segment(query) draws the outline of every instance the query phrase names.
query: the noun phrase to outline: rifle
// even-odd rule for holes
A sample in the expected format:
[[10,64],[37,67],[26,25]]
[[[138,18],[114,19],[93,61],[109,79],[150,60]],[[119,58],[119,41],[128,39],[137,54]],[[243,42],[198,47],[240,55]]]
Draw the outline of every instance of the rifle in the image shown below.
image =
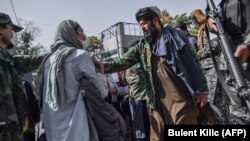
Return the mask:
[[[237,90],[240,92],[246,93],[248,88],[246,84],[245,77],[244,79],[242,68],[238,60],[234,56],[234,46],[233,42],[223,28],[223,27],[219,18],[219,15],[214,3],[213,0],[207,0],[208,7],[211,13],[210,13],[211,15],[210,16],[215,19],[218,30],[218,33],[219,43],[221,47],[223,53],[228,64],[228,67],[233,80],[234,80],[237,86]],[[250,115],[250,103],[248,98],[243,98],[244,101],[246,106],[249,113]]]

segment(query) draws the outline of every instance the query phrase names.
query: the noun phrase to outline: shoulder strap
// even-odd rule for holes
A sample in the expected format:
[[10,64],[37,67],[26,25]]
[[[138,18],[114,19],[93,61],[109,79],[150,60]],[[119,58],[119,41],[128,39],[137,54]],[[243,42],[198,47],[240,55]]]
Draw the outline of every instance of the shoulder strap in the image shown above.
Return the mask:
[[241,105],[241,102],[239,98],[231,91],[229,87],[226,83],[221,72],[220,71],[217,63],[214,56],[212,48],[210,43],[210,39],[209,32],[207,27],[206,25],[205,29],[208,39],[208,45],[210,49],[210,52],[213,63],[217,74],[219,80],[223,88],[226,92],[230,99],[232,100],[239,105]]

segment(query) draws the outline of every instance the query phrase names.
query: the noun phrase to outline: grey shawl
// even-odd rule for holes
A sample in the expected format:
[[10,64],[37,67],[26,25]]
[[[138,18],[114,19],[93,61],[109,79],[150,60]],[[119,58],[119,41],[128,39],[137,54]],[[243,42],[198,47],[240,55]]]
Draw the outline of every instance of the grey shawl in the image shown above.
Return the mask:
[[40,107],[42,103],[42,99],[44,80],[44,66],[46,61],[50,56],[56,52],[55,58],[51,64],[47,78],[48,82],[46,88],[47,86],[47,93],[45,97],[45,101],[53,110],[57,111],[59,106],[60,106],[64,105],[65,101],[64,82],[64,72],[62,68],[64,61],[71,52],[78,48],[81,48],[77,38],[77,35],[75,29],[80,25],[76,22],[71,20],[65,20],[60,23],[57,29],[54,42],[51,46],[51,53],[46,56],[39,68],[36,83],[36,89],[37,95],[40,99]]

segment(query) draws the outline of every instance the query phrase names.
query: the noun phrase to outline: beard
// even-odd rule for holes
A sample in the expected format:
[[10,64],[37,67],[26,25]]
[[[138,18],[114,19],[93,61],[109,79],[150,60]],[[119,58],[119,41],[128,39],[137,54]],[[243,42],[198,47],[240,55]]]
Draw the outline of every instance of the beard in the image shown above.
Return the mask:
[[156,37],[158,33],[158,32],[154,25],[152,25],[149,29],[149,31],[148,32],[144,34],[144,39],[151,44],[155,41],[154,40]]

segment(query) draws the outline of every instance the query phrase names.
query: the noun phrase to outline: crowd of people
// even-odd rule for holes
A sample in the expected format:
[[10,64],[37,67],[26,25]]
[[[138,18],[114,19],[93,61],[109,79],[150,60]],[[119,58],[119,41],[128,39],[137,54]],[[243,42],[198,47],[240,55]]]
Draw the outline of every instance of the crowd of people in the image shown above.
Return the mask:
[[[126,123],[127,135],[118,139],[129,141],[138,140],[149,141],[163,141],[164,135],[164,126],[175,125],[250,124],[250,69],[249,65],[250,37],[250,0],[222,0],[219,5],[218,13],[212,13],[211,7],[207,7],[205,14],[202,9],[196,9],[191,12],[189,18],[198,31],[197,37],[189,35],[187,23],[182,23],[174,27],[163,25],[160,19],[161,11],[157,6],[145,7],[141,8],[135,13],[135,17],[144,34],[144,39],[135,42],[131,48],[120,58],[101,62],[90,56],[86,49],[89,43],[82,27],[77,21],[65,20],[58,25],[50,53],[44,57],[30,58],[15,58],[8,51],[14,32],[20,32],[22,28],[12,23],[10,17],[4,13],[0,13],[0,141],[35,141],[35,126],[38,122],[44,128],[45,134],[40,138],[49,141],[96,141],[103,140],[98,135],[99,130],[94,126],[96,122],[89,119],[94,115],[88,109],[84,91],[89,89],[82,89],[82,79],[88,80],[100,96],[100,102],[114,106]],[[246,83],[244,88],[237,84],[231,70],[228,56],[225,52],[221,42],[220,23],[232,41],[233,53],[231,57],[237,59],[242,71],[237,72],[242,74]],[[36,80],[34,84],[34,94],[36,98],[31,99],[29,93],[32,88],[21,80],[19,73],[24,73],[37,70]],[[32,113],[37,106],[38,117]],[[112,78],[113,73],[118,73],[118,79]],[[213,16],[219,14],[220,22]],[[31,101],[35,101],[30,108]]]

